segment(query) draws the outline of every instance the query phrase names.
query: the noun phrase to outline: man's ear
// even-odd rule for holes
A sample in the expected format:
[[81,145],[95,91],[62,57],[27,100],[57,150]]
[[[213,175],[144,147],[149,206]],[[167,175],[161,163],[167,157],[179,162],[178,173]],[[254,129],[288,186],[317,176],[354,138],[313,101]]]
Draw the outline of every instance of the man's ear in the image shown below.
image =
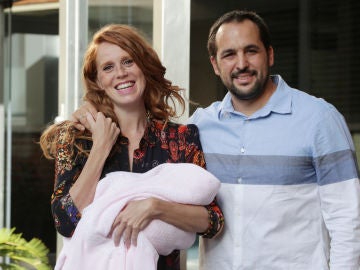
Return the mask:
[[212,56],[210,56],[210,61],[212,65],[214,71],[216,75],[220,75],[219,68],[218,70],[218,65],[216,59],[216,57]]
[[268,57],[269,65],[271,68],[274,64],[274,50],[272,46],[270,46],[268,50]]

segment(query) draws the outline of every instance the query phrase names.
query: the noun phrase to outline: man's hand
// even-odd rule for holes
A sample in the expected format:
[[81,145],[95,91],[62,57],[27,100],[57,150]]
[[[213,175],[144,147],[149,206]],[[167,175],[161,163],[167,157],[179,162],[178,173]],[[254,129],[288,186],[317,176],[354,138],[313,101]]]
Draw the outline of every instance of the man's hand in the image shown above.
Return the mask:
[[94,106],[90,103],[88,102],[84,102],[75,112],[74,111],[70,120],[74,122],[75,128],[77,128],[79,130],[85,130],[85,128],[89,130],[91,130],[91,128],[86,116],[87,112],[89,112],[92,116],[94,120],[96,119],[97,111]]

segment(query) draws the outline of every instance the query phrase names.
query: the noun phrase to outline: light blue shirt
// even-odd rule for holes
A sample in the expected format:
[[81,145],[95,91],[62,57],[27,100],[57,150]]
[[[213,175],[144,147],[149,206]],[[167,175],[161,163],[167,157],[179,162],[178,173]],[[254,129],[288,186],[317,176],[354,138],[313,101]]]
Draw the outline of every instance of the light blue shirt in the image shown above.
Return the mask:
[[323,100],[289,87],[280,76],[272,76],[273,81],[277,84],[277,88],[265,106],[248,117],[234,110],[229,92],[221,102],[215,102],[206,109],[197,109],[189,121],[199,127],[201,141],[208,169],[224,183],[217,197],[225,215],[225,230],[221,237],[211,240],[206,240],[202,243],[200,264],[203,269],[267,269],[316,270],[329,269],[329,260],[332,269],[359,269],[360,251],[360,193],[358,171],[352,139],[344,119],[335,107]]

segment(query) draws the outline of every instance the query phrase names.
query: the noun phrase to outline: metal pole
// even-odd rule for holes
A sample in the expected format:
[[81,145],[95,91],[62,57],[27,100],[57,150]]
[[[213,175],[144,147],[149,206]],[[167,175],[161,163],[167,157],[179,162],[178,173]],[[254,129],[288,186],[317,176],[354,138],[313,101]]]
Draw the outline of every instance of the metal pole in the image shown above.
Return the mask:
[[12,61],[12,33],[11,35],[12,27],[12,20],[11,3],[10,5],[8,15],[8,27],[7,31],[8,35],[7,44],[7,48],[8,78],[7,83],[8,81],[7,87],[5,87],[6,121],[7,125],[6,140],[6,197],[5,206],[6,204],[5,213],[6,213],[5,220],[5,226],[10,229],[11,225],[11,160],[12,154],[11,156],[12,148],[12,119],[11,96],[11,89],[12,69],[11,65]]
[[4,132],[5,128],[4,95],[4,62],[5,64],[4,55],[5,20],[4,7],[0,4],[0,185],[1,189],[0,194],[0,226],[2,227],[5,225],[4,222],[5,215],[4,214],[5,200],[4,202],[5,194],[4,190],[5,182],[4,178],[5,174],[5,161]]

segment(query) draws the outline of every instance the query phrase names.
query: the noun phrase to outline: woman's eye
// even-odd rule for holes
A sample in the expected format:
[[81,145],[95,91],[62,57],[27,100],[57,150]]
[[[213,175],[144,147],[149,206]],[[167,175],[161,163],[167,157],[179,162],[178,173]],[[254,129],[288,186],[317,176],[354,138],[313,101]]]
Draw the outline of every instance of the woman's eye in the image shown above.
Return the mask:
[[104,66],[103,70],[106,71],[107,71],[111,70],[113,66],[111,65],[108,65]]
[[131,59],[126,59],[121,62],[124,67],[129,67],[135,62]]

